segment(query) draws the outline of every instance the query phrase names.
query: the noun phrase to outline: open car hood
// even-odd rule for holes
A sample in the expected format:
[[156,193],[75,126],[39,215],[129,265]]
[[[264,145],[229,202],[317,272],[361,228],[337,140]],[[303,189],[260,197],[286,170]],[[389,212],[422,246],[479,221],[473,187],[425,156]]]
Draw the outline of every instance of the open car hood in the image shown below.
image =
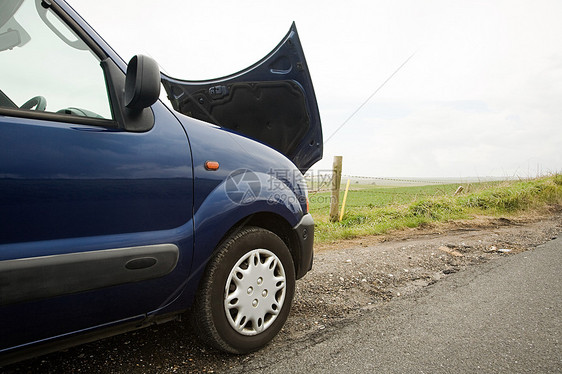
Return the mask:
[[253,65],[237,73],[225,77],[202,81],[190,81],[175,79],[162,73],[162,81],[174,109],[188,116],[230,129],[266,144],[287,156],[303,173],[323,157],[323,144],[321,124],[316,97],[295,24],[293,23],[288,33],[272,52]]

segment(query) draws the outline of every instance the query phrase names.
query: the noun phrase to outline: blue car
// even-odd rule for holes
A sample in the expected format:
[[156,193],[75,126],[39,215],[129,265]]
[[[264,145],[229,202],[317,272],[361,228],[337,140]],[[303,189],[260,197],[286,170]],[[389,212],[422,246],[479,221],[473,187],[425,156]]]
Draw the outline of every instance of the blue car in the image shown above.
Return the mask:
[[207,81],[186,81],[163,75],[154,59],[138,54],[127,63],[63,0],[0,0],[0,366],[77,344],[179,318],[186,311],[202,341],[229,353],[242,354],[262,348],[279,332],[287,318],[294,294],[295,282],[311,269],[313,258],[314,223],[308,211],[307,188],[302,174],[322,157],[322,130],[315,94],[295,24],[275,49],[255,65],[230,76]]

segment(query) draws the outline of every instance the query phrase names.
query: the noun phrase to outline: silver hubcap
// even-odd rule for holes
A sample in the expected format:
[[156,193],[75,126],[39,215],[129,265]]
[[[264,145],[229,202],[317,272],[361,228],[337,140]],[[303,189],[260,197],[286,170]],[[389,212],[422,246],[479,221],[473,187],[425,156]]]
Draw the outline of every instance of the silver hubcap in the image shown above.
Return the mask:
[[245,254],[235,265],[230,272],[225,287],[224,309],[230,325],[238,332],[249,336],[259,334],[270,326],[276,319],[283,305],[286,288],[286,280],[283,265],[275,254],[265,249],[255,249]]

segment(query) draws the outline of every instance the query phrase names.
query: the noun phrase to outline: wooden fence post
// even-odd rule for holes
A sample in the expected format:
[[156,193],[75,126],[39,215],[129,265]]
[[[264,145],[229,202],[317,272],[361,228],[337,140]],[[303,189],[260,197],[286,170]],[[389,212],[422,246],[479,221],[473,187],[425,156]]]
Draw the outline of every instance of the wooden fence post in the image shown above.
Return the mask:
[[330,213],[330,221],[334,222],[338,221],[339,215],[338,213],[340,188],[341,183],[342,167],[342,156],[334,156],[333,167],[332,181],[331,190]]

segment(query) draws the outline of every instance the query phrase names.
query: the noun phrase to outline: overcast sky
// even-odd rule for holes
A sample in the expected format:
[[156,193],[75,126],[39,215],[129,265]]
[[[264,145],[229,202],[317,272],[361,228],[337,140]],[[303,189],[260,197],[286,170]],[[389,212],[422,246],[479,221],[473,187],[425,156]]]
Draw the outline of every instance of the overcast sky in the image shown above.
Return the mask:
[[245,1],[127,0],[113,1],[67,0],[126,61],[136,53],[152,55],[169,75],[191,80],[214,78],[241,70],[265,56],[285,35],[292,21],[296,22],[314,84],[326,139],[414,52],[412,59],[324,146],[324,158],[314,169],[330,169],[334,155],[343,155],[344,174],[386,177],[404,177],[535,176],[537,172],[562,171],[562,1],[469,1],[465,0],[405,1]]

